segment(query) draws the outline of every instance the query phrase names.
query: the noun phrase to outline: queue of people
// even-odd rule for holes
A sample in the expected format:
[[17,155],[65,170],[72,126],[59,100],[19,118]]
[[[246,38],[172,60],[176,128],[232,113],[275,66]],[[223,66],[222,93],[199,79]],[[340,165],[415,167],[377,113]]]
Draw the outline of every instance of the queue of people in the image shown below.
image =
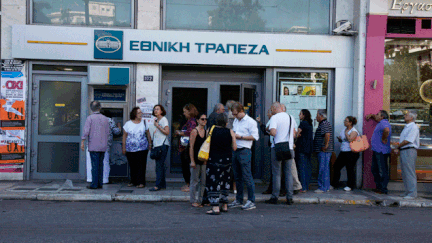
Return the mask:
[[[348,192],[356,188],[356,164],[360,154],[351,150],[350,145],[361,134],[355,127],[357,120],[354,116],[347,116],[344,120],[344,128],[336,139],[341,143],[340,152],[333,167],[333,178],[330,178],[330,160],[334,150],[333,129],[327,118],[326,110],[317,110],[316,120],[319,124],[313,137],[313,125],[310,110],[304,109],[299,112],[300,123],[298,126],[293,116],[287,114],[284,105],[277,102],[273,103],[268,113],[269,120],[265,126],[260,119],[255,120],[246,113],[243,105],[238,102],[229,101],[229,112],[225,112],[223,104],[217,104],[208,118],[206,114],[200,113],[193,104],[187,104],[182,108],[186,121],[180,130],[174,132],[175,136],[181,137],[178,151],[181,159],[182,171],[185,184],[180,190],[190,193],[190,202],[193,207],[213,206],[206,214],[216,215],[226,211],[230,208],[240,207],[244,210],[255,209],[255,185],[252,174],[252,143],[259,140],[258,121],[262,131],[270,136],[271,166],[271,184],[267,190],[272,195],[266,203],[277,204],[279,196],[286,196],[286,204],[293,204],[293,193],[306,193],[309,189],[311,174],[311,158],[314,151],[317,155],[319,168],[318,172],[318,188],[314,193],[325,193],[332,189],[340,187],[340,170],[346,166],[348,180],[347,185],[342,189]],[[128,160],[131,173],[129,187],[145,188],[146,183],[146,173],[147,155],[152,149],[151,156],[156,161],[156,185],[149,191],[158,191],[166,188],[166,167],[165,163],[170,143],[168,139],[170,128],[164,107],[159,104],[154,106],[153,111],[155,131],[151,134],[148,123],[142,118],[142,112],[139,107],[134,107],[130,113],[130,119],[123,127],[123,152]],[[395,153],[401,153],[402,174],[406,192],[403,196],[407,199],[414,199],[417,195],[415,165],[419,143],[419,128],[415,125],[416,113],[410,110],[405,116],[406,126],[402,132],[399,143],[390,143],[391,133],[388,113],[382,109],[378,114],[367,115],[365,119],[372,119],[377,122],[372,138],[373,161],[371,170],[376,184],[375,193],[388,194],[387,186],[389,181],[388,160],[391,150],[391,145],[396,147]],[[102,188],[109,163],[103,162],[110,144],[113,134],[120,135],[120,125],[100,113],[101,107],[100,102],[94,101],[89,105],[93,113],[87,118],[82,138],[81,149],[85,148],[84,142],[88,139],[88,150],[91,163],[91,182],[88,189],[97,189]],[[198,152],[208,136],[211,136],[210,153],[207,161],[198,160]],[[236,186],[236,200],[228,203],[228,192]],[[244,184],[247,189],[247,199],[244,204]],[[281,187],[284,191],[281,195]]]

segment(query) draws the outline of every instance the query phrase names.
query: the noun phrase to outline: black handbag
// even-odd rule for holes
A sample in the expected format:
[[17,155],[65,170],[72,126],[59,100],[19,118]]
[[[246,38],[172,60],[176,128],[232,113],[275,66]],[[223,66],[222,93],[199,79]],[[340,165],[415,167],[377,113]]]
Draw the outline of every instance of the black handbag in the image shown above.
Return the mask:
[[288,141],[286,142],[279,143],[275,144],[275,148],[276,158],[277,161],[288,160],[292,158],[289,144],[289,140],[291,128],[291,117],[289,114],[290,120],[290,124],[288,132]]
[[167,138],[165,138],[165,139],[161,146],[155,147],[152,148],[150,152],[150,158],[154,160],[157,160],[161,158],[163,153],[163,147],[165,144],[165,142]]

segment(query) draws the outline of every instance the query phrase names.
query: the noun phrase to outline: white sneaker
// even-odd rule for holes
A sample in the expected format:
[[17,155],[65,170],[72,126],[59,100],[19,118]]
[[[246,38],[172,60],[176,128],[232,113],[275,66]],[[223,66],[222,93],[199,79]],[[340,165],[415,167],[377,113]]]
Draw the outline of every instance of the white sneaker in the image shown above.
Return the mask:
[[348,192],[352,190],[351,188],[347,186],[347,187],[344,188],[344,191]]
[[403,199],[407,200],[411,200],[416,198],[411,196],[410,196],[407,196],[403,197]]
[[326,191],[320,190],[322,189],[318,189],[313,192],[318,193],[324,193]]
[[242,206],[242,204],[236,200],[235,199],[232,203],[228,204],[229,209],[230,208],[233,208]]
[[256,205],[252,202],[253,201],[247,200],[246,204],[243,206],[242,207],[243,210],[248,210],[255,209],[256,207]]

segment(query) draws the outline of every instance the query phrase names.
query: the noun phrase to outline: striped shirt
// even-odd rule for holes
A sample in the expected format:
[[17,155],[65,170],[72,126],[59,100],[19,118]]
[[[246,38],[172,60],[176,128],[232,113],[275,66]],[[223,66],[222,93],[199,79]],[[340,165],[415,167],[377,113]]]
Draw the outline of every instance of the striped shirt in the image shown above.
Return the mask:
[[330,139],[328,149],[324,152],[333,152],[334,150],[334,143],[333,132],[331,124],[329,123],[327,119],[325,119],[319,123],[319,125],[315,133],[314,141],[313,146],[313,151],[316,152],[322,152],[322,148],[325,144],[324,139],[326,133],[330,133]]

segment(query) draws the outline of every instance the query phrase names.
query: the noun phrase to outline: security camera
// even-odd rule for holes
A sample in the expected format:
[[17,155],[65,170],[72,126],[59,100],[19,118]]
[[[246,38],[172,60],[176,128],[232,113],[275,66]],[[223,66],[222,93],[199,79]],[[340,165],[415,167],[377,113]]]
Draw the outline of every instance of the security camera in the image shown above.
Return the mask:
[[352,27],[352,26],[351,22],[347,21],[339,21],[337,24],[338,27],[333,30],[334,33],[337,34],[343,34],[344,32],[348,32]]

